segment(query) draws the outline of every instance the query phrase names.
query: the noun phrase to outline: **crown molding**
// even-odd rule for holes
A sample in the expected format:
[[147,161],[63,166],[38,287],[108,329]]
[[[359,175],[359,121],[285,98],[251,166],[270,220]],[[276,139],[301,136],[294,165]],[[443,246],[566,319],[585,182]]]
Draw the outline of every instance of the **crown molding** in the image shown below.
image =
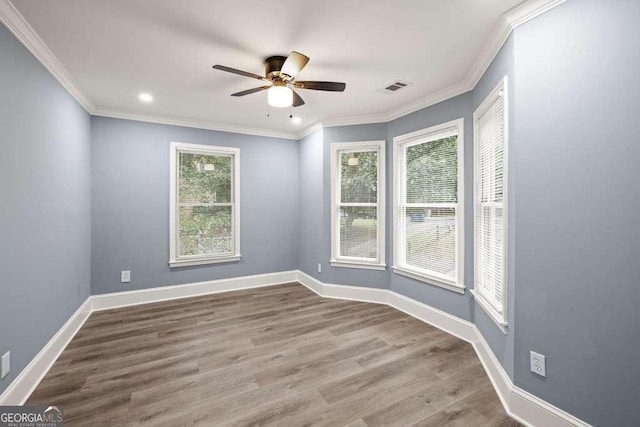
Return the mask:
[[544,13],[565,2],[567,0],[528,0],[515,7],[503,15],[503,19],[506,19],[512,29],[529,21]]
[[465,81],[470,90],[474,88],[480,80],[512,32],[514,28],[527,22],[561,4],[567,0],[530,0],[524,2],[502,15],[497,25],[492,32],[468,73],[466,77]]
[[298,134],[278,131],[260,128],[255,128],[232,124],[213,122],[213,121],[175,117],[152,115],[148,115],[104,109],[94,109],[90,114],[97,116],[161,124],[186,127],[225,132],[258,136],[297,140],[299,139]]
[[467,92],[474,88],[468,86],[464,81],[444,89],[385,113],[337,118],[328,119],[321,122],[324,127],[330,127],[356,125],[361,124],[386,123],[414,112],[447,100]]
[[9,0],[0,0],[0,20],[9,30],[42,64],[77,101],[91,115],[133,120],[154,123],[180,126],[244,134],[289,139],[298,139],[298,135],[294,132],[281,132],[268,129],[254,128],[231,124],[202,120],[177,117],[156,116],[104,109],[97,106],[84,91],[23,16]]
[[63,86],[85,109],[90,114],[100,116],[220,131],[260,136],[299,140],[323,127],[329,127],[388,122],[462,94],[474,89],[508,38],[514,28],[527,22],[561,4],[567,0],[528,0],[503,14],[471,67],[464,80],[449,87],[438,91],[387,112],[367,115],[329,118],[316,122],[299,132],[285,132],[196,119],[147,115],[98,108],[90,98],[81,88],[62,64],[26,20],[9,0],[0,0],[0,20],[54,76]]
[[80,104],[87,112],[91,113],[94,108],[94,103],[90,98],[80,87],[65,67],[57,58],[26,20],[9,0],[0,0],[0,20],[14,35],[45,67]]
[[298,135],[298,140],[316,131],[320,127],[332,127],[358,125],[380,123],[386,123],[420,110],[447,100],[467,92],[473,89],[466,82],[462,82],[402,106],[386,113],[368,115],[352,116],[337,118],[332,118],[316,122],[310,126],[302,130]]
[[496,26],[491,33],[487,41],[476,58],[464,81],[469,90],[473,90],[487,70],[509,37],[513,29],[510,24],[506,14],[501,17]]
[[297,135],[297,139],[299,140],[326,127],[323,123],[318,121],[319,122],[316,122],[304,129]]
[[[463,81],[392,110],[385,113],[337,118],[326,119],[313,125],[320,123],[325,127],[343,126],[374,123],[385,123],[439,103],[474,89],[512,32],[514,28],[527,22],[565,2],[567,0],[528,0],[503,14],[481,50]],[[300,135],[309,134],[306,128]]]

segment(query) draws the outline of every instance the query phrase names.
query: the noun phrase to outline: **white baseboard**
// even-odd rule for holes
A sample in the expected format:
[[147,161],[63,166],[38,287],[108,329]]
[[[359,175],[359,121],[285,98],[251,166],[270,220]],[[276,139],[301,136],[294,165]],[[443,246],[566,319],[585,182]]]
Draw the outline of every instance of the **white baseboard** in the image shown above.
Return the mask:
[[77,332],[82,326],[91,313],[91,301],[89,297],[76,311],[42,349],[20,373],[0,396],[0,405],[23,405]]
[[297,271],[297,281],[302,284],[322,297],[357,301],[381,304],[387,304],[387,289],[382,289],[343,285],[338,285],[326,284],[311,276],[301,271]]
[[11,384],[0,397],[0,405],[22,405],[27,399],[92,312],[141,304],[226,292],[298,282],[323,297],[350,300],[389,305],[394,308],[472,344],[506,411],[513,418],[527,426],[562,427],[580,426],[589,427],[588,424],[519,388],[513,384],[482,335],[474,324],[390,290],[364,287],[326,284],[301,271],[289,271],[232,278],[203,282],[91,296],[74,314]]
[[590,427],[589,424],[514,385],[504,370],[479,330],[474,326],[476,337],[472,343],[503,405],[510,416],[519,422],[527,426],[572,427],[570,426]]
[[510,397],[513,385],[511,380],[484,338],[476,326],[473,324],[473,339],[468,341],[472,344],[497,394],[505,409],[511,417],[515,418],[521,423],[527,425],[539,425],[533,422],[528,422],[514,415],[510,405]]
[[573,426],[592,427],[587,423],[572,415],[558,408],[522,389],[513,384],[510,399],[510,406],[513,417],[518,420],[535,420],[535,426],[559,426],[566,427]]
[[403,312],[424,322],[437,327],[465,341],[472,342],[474,336],[474,325],[471,323],[450,314],[427,305],[387,289],[388,295],[389,305]]
[[482,335],[475,325],[467,321],[387,289],[380,289],[363,287],[326,284],[301,271],[298,274],[298,281],[319,295],[325,297],[386,304],[422,321],[472,344],[478,356],[508,415],[526,426],[553,427],[570,427],[574,426],[589,427],[587,423],[536,397],[514,385]]
[[297,270],[239,277],[186,284],[161,287],[97,295],[91,296],[92,311],[98,311],[129,306],[211,294],[282,284],[286,283],[297,282]]
[[324,287],[325,287],[324,283],[305,273],[301,271],[297,271],[297,281],[320,296],[325,297],[324,291]]
[[29,397],[92,312],[135,305],[190,297],[211,294],[297,282],[297,270],[217,280],[181,285],[170,286],[90,296],[11,383],[5,391],[0,396],[0,405],[23,405]]

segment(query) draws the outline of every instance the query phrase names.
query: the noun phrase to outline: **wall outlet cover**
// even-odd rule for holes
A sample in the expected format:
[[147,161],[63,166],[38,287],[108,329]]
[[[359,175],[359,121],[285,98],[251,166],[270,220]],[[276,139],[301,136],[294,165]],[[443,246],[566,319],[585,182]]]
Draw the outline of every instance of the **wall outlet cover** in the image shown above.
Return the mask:
[[546,377],[546,363],[545,356],[535,352],[531,351],[530,354],[530,368],[532,372],[543,377]]
[[131,276],[130,271],[126,270],[128,271],[121,271],[121,283],[126,283],[130,282],[130,278]]
[[7,376],[10,370],[10,352],[8,351],[2,356],[1,363],[1,378],[3,378]]
[[318,263],[318,273],[321,273],[321,265],[322,264]]

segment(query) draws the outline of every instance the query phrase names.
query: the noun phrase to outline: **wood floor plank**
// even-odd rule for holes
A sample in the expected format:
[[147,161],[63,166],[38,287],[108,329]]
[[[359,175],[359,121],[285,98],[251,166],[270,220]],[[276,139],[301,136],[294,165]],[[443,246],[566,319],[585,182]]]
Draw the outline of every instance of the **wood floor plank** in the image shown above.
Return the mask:
[[432,426],[518,426],[505,413],[472,347],[468,344],[385,305],[322,298],[297,283],[196,297],[102,311],[92,314],[33,393],[27,404],[64,406],[66,426],[112,425],[117,426],[254,426],[270,425],[365,426],[419,425]]

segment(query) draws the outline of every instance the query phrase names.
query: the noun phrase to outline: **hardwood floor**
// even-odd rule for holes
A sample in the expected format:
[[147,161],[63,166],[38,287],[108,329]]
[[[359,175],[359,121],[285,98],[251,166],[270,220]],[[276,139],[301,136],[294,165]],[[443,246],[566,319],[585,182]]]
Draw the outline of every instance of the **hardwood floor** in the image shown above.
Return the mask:
[[322,298],[296,283],[284,285],[117,309],[92,314],[30,398],[28,404],[63,405],[67,426],[125,425],[182,426],[253,425],[446,426],[518,426],[505,413],[472,347],[460,340],[387,306]]

